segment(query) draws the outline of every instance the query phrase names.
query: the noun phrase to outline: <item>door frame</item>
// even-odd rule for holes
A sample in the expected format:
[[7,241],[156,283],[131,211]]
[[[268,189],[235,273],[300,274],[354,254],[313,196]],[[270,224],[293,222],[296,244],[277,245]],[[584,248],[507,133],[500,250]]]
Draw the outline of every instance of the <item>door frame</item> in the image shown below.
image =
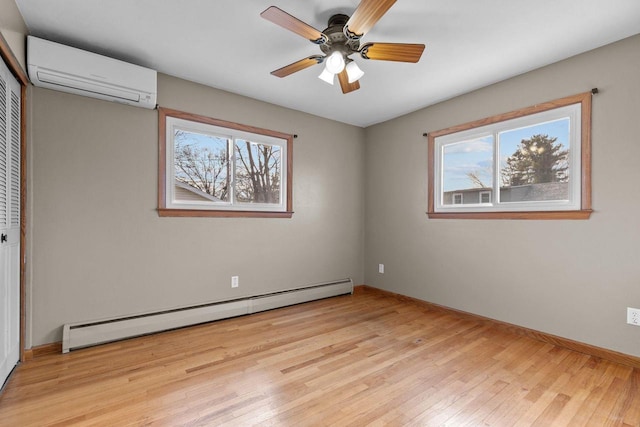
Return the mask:
[[26,320],[26,283],[25,279],[26,265],[26,181],[26,111],[26,91],[29,80],[27,76],[3,35],[0,32],[0,55],[21,86],[21,105],[20,118],[21,122],[20,161],[20,264],[19,272],[20,276],[20,330],[19,332],[20,342],[19,346],[20,352],[19,362],[25,362],[25,342]]

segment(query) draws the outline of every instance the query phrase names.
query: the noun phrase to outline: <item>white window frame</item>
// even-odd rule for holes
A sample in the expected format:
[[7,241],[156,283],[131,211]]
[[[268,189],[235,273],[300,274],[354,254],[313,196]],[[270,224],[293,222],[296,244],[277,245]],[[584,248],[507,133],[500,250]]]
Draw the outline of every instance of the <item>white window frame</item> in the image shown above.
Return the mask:
[[[428,214],[430,218],[523,219],[587,219],[591,212],[591,181],[590,174],[591,150],[590,146],[591,92],[561,99],[461,125],[428,134],[429,140],[429,157]],[[565,118],[570,119],[569,154],[569,200],[532,201],[522,202],[500,202],[500,154],[499,133],[558,120]],[[481,199],[476,203],[463,205],[451,204],[444,204],[443,174],[444,158],[444,146],[478,139],[489,135],[494,137],[493,156],[493,182],[491,203],[481,203]]]
[[[491,124],[467,131],[455,132],[435,139],[436,161],[435,165],[436,185],[438,189],[436,205],[436,212],[495,211],[568,210],[575,210],[580,208],[580,179],[577,179],[573,171],[580,170],[580,127],[575,125],[580,122],[581,104],[573,104],[568,106]],[[513,202],[500,202],[500,133],[530,126],[556,121],[569,118],[571,131],[569,137],[569,171],[570,175],[568,200]],[[493,153],[493,191],[495,195],[491,203],[480,206],[473,204],[468,204],[463,206],[456,204],[444,204],[444,198],[443,181],[444,149],[449,145],[476,139],[479,136],[492,135],[494,140]]]
[[[293,135],[286,134],[186,113],[160,108],[160,143],[159,212],[161,216],[219,216],[292,217],[291,205],[291,154]],[[229,201],[202,200],[180,200],[175,197],[175,143],[174,139],[176,130],[180,130],[228,140],[230,169],[229,184]],[[240,202],[235,199],[235,182],[236,162],[235,147],[238,140],[280,147],[280,192],[279,203],[262,203]]]
[[[453,193],[452,196],[452,205],[462,205],[464,202],[464,198],[463,193]],[[459,196],[460,196],[460,203],[456,203],[456,197]]]

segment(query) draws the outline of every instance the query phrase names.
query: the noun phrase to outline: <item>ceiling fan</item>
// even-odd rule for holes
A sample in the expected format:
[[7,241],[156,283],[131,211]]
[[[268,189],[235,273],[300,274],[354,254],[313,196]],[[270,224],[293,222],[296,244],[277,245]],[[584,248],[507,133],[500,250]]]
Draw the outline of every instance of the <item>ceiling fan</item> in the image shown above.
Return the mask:
[[263,18],[295,33],[318,45],[324,55],[313,55],[271,72],[272,75],[282,78],[317,64],[325,63],[325,67],[319,78],[331,84],[337,76],[344,94],[360,89],[359,79],[364,74],[353,59],[348,57],[357,52],[363,59],[393,61],[414,63],[418,62],[425,48],[425,44],[385,43],[371,42],[360,44],[361,39],[394,4],[397,0],[362,0],[351,17],[343,14],[332,15],[328,22],[328,27],[322,32],[275,6],[271,6],[260,14]]

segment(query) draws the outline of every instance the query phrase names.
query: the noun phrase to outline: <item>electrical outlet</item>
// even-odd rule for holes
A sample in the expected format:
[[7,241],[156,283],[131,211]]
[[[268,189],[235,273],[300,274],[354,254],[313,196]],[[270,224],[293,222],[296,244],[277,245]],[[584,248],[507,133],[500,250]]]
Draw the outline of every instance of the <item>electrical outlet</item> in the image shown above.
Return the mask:
[[378,271],[380,274],[384,274],[384,264],[379,264]]
[[632,325],[639,326],[640,326],[640,309],[627,307],[627,323]]
[[239,276],[232,276],[231,281],[231,287],[233,288],[237,288],[239,285]]

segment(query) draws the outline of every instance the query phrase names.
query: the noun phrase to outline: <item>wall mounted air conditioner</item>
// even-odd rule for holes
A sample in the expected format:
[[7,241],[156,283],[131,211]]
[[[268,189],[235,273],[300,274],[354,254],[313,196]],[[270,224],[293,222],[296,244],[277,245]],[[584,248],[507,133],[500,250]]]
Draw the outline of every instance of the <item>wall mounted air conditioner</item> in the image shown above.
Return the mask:
[[34,85],[85,96],[152,109],[156,107],[157,89],[157,71],[75,48],[34,37],[29,35],[27,42],[27,57],[29,78]]

